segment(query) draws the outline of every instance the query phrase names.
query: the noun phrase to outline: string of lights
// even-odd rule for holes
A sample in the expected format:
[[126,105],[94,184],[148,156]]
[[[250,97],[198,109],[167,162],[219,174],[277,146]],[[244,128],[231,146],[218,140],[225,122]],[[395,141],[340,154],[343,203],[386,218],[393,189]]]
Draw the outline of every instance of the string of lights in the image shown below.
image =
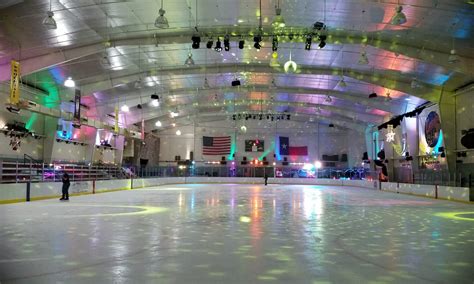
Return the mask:
[[286,113],[256,113],[252,114],[246,113],[241,113],[237,114],[233,114],[232,116],[232,120],[264,120],[264,119],[273,121],[278,120],[276,121],[285,120],[291,120],[291,115]]

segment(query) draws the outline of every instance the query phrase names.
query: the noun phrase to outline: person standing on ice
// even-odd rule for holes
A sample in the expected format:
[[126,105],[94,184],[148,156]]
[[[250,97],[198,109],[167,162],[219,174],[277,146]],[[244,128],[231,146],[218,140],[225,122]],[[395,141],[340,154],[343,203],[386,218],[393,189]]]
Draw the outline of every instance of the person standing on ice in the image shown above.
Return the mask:
[[266,174],[264,175],[264,179],[265,187],[267,185],[268,181],[268,175]]
[[69,176],[65,171],[62,177],[62,184],[63,182],[62,189],[62,198],[59,199],[61,200],[69,200],[69,192],[68,192],[70,185],[70,181]]

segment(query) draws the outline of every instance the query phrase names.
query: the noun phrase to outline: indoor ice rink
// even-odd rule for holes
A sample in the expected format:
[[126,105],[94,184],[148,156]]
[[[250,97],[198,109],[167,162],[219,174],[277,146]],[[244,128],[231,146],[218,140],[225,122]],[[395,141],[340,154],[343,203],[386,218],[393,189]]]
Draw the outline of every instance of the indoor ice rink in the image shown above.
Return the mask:
[[472,283],[474,259],[474,229],[472,205],[429,199],[352,187],[300,185],[180,184],[76,197],[67,204],[49,200],[0,206],[2,222],[0,271],[2,283],[350,283]]
[[355,284],[421,283],[474,284],[474,0],[23,0],[0,0],[0,284],[85,283],[262,283]]

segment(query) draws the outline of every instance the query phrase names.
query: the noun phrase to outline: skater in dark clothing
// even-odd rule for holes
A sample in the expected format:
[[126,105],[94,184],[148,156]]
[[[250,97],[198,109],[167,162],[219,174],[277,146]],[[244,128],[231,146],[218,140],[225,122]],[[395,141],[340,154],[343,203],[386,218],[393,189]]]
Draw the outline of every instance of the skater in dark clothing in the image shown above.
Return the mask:
[[264,176],[265,187],[267,184],[268,180],[268,176],[266,173]]
[[59,199],[61,200],[69,200],[69,193],[68,191],[70,186],[70,182],[69,175],[65,172],[62,177],[62,181],[63,185],[62,186],[62,198]]

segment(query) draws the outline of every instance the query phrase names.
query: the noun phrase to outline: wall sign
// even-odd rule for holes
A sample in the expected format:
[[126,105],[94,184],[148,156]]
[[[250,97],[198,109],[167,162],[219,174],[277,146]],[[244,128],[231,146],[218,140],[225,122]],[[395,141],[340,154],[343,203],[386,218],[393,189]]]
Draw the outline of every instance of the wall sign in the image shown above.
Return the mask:
[[440,133],[441,127],[440,119],[438,113],[434,111],[431,111],[428,115],[426,119],[425,126],[425,138],[427,143],[429,147],[435,147],[438,142],[439,137]]

